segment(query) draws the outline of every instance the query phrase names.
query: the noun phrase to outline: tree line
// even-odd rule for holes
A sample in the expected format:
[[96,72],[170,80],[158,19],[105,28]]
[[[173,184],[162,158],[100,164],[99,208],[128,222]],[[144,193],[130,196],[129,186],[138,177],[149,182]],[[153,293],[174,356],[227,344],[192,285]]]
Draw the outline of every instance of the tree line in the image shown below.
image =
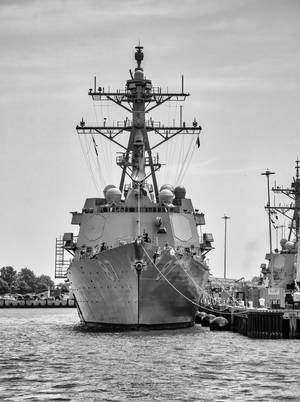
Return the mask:
[[47,291],[49,287],[52,288],[54,287],[54,281],[47,275],[42,275],[38,276],[31,270],[27,268],[23,268],[18,272],[11,266],[5,266],[0,269],[0,294],[11,293],[25,294],[28,293],[38,293],[42,292]]

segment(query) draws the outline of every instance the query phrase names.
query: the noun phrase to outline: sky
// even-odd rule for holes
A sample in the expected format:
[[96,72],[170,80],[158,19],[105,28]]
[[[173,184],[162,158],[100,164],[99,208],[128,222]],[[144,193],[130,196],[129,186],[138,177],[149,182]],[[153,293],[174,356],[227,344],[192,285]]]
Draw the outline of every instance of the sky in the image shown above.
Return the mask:
[[[97,110],[87,93],[96,74],[100,86],[122,89],[129,76],[128,70],[135,67],[134,48],[140,40],[146,54],[143,65],[146,76],[156,85],[180,90],[182,73],[185,77],[185,89],[191,94],[184,107],[184,120],[191,122],[195,116],[202,127],[201,147],[195,151],[184,181],[188,197],[192,198],[194,206],[206,214],[206,232],[213,233],[215,249],[208,254],[211,273],[216,276],[223,276],[224,254],[224,213],[230,217],[227,223],[227,278],[251,278],[256,275],[268,249],[268,222],[264,207],[267,200],[266,178],[260,175],[268,168],[277,174],[271,177],[271,183],[289,185],[295,172],[295,161],[300,154],[300,39],[300,2],[296,0],[131,0],[0,0],[0,114],[1,122],[0,145],[0,213],[1,219],[0,242],[0,266],[11,265],[18,270],[26,266],[38,274],[54,275],[55,238],[65,232],[76,231],[78,227],[70,225],[70,211],[81,211],[85,198],[102,196],[94,185],[74,127],[84,117],[88,123],[96,114],[118,120],[120,112],[106,105]],[[108,161],[107,148],[97,139],[102,160],[106,161],[103,173],[107,184],[117,181],[114,153]],[[153,116],[170,120],[179,107],[169,105]],[[158,176],[160,186],[167,179],[166,171]]]

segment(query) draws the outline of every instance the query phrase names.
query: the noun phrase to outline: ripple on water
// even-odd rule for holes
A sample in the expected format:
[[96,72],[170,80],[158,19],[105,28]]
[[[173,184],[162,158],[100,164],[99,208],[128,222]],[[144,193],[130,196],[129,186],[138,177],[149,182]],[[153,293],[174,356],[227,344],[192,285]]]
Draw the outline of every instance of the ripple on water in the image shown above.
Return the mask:
[[1,309],[0,314],[0,388],[1,400],[12,401],[155,401],[255,401],[282,400],[297,401],[300,393],[300,374],[298,368],[298,354],[300,342],[296,340],[252,340],[230,332],[223,333],[211,332],[198,326],[184,330],[162,331],[107,333],[88,332],[79,325],[76,311],[72,309],[42,309],[33,310]]

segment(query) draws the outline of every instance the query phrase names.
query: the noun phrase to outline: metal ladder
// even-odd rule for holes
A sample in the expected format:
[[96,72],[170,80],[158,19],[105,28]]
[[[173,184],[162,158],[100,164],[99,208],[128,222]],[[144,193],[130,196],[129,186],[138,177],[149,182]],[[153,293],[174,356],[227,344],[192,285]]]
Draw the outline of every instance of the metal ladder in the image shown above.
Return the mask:
[[61,236],[60,238],[56,238],[55,257],[55,278],[57,279],[62,278],[60,279],[65,279],[66,277],[67,270],[70,264],[71,260],[72,259],[65,259],[65,255],[64,242]]

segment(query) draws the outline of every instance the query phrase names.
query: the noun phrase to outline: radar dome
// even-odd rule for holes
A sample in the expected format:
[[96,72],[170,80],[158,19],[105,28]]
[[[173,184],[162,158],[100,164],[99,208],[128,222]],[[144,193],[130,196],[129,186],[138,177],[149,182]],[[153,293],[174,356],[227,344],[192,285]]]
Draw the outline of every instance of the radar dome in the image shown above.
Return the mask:
[[159,192],[159,199],[161,203],[170,204],[171,204],[174,197],[173,192],[168,189],[163,189],[163,190]]
[[161,186],[160,191],[165,190],[163,189],[167,189],[170,190],[173,194],[174,192],[174,187],[170,184],[165,184]]
[[287,243],[287,239],[284,238],[280,240],[280,244],[283,249],[285,247],[283,246]]
[[144,75],[142,70],[136,70],[135,73],[134,78],[137,79],[144,79]]
[[294,243],[290,241],[288,241],[284,244],[284,248],[288,250],[290,250],[294,247]]
[[116,188],[116,186],[111,184],[110,184],[106,186],[105,187],[103,191],[105,199],[106,197],[107,191],[112,188]]
[[118,188],[114,187],[110,187],[106,192],[106,199],[108,203],[116,203],[120,201],[121,199],[121,192]]
[[186,195],[186,189],[183,187],[177,186],[175,189],[175,198],[178,199],[184,199]]

